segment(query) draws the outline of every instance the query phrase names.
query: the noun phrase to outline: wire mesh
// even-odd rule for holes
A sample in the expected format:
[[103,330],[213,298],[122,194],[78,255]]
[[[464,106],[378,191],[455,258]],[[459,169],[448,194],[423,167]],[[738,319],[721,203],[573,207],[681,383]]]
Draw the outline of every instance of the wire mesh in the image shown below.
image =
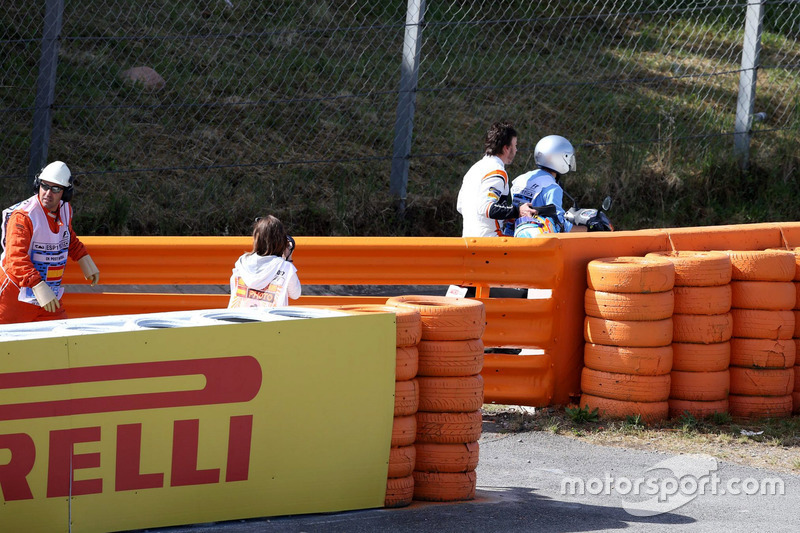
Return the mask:
[[[344,216],[353,206],[383,198],[389,187],[407,0],[382,0],[373,2],[220,0],[182,1],[64,0],[48,160],[61,159],[69,163],[82,188],[92,190],[92,208],[80,212],[82,226],[98,233],[158,233],[215,234],[246,231],[246,221],[268,209],[291,222],[304,220],[307,233],[367,233],[376,213]],[[579,147],[579,167],[607,186],[616,167],[673,161],[700,161],[716,149],[731,154],[747,0],[511,0],[499,3],[482,0],[425,2],[408,183],[409,201],[432,195],[451,200],[467,167],[482,153],[482,134],[494,120],[512,119],[520,132],[520,154],[510,173],[517,175],[532,167],[532,148],[539,137],[558,132]],[[0,12],[0,112],[6,131],[0,138],[0,190],[7,205],[26,183],[45,9],[42,2],[16,2]],[[795,0],[766,1],[755,111],[754,139],[797,139],[800,10]],[[163,88],[127,82],[122,74],[133,67],[149,67],[163,78]]]

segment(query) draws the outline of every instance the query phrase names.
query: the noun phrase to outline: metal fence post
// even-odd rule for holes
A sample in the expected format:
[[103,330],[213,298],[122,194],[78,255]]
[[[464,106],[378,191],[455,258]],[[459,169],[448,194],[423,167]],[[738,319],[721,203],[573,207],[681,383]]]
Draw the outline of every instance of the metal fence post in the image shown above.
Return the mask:
[[408,0],[399,91],[395,128],[393,156],[391,169],[390,186],[390,194],[396,198],[396,204],[400,213],[404,212],[409,168],[409,160],[413,131],[413,124],[416,101],[416,89],[417,85],[421,42],[421,25],[423,21],[425,9],[425,0]]
[[64,6],[64,0],[46,0],[46,7],[35,102],[28,174],[29,178],[33,178],[46,163],[49,143],[58,58],[59,41],[62,25]]
[[757,71],[761,46],[761,37],[764,12],[764,0],[750,0],[747,6],[744,39],[743,44],[735,126],[734,145],[734,154],[739,159],[742,169],[747,169],[749,164],[749,151],[756,92]]

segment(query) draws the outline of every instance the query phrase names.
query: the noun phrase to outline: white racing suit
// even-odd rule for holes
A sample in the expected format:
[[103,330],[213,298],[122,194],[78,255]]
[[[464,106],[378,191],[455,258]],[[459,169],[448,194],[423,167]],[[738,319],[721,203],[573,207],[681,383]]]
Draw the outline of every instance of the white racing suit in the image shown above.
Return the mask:
[[485,155],[482,159],[473,165],[464,177],[457,201],[457,210],[463,217],[463,224],[462,237],[497,237],[503,234],[501,225],[505,218],[511,218],[512,211],[517,212],[509,206],[506,210],[508,215],[498,219],[490,217],[490,211],[497,211],[500,205],[501,198],[509,194],[508,178],[503,161],[499,157],[491,155]]

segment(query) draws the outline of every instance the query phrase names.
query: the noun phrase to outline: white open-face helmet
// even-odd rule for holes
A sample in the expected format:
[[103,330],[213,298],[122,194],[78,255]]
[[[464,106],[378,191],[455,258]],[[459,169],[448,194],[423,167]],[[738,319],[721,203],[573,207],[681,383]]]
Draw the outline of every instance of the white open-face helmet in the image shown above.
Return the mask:
[[44,181],[58,185],[67,188],[72,186],[71,172],[70,171],[66,164],[60,161],[54,161],[43,168],[37,178],[37,187],[39,182]]
[[550,135],[541,139],[535,146],[534,153],[535,162],[538,166],[553,170],[559,174],[565,174],[571,171],[576,171],[576,161],[572,144],[564,137],[557,135]]

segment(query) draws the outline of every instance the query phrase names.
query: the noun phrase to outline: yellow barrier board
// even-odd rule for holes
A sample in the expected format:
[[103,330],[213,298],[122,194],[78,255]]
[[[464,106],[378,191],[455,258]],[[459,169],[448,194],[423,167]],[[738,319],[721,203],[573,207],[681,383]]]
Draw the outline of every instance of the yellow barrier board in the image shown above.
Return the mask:
[[383,506],[393,419],[395,320],[389,313],[85,335],[0,343],[0,487],[3,499],[0,516],[3,531],[68,531],[83,532],[136,529],[266,516],[339,511]]

